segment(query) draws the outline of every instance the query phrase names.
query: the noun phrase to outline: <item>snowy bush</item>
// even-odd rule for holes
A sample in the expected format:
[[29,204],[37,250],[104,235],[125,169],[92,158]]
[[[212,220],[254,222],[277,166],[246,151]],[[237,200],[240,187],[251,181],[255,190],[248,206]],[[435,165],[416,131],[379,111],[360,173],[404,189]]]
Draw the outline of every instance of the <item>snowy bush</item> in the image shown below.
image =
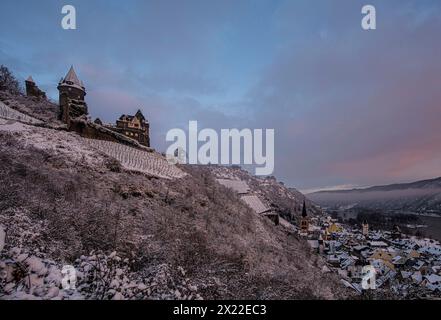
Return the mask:
[[6,253],[0,255],[0,299],[9,299],[32,300],[37,299],[52,300],[69,299],[116,300],[135,299],[139,300],[146,299],[203,299],[197,292],[197,287],[184,278],[185,272],[181,267],[176,272],[182,275],[177,278],[172,274],[170,266],[162,264],[146,271],[144,275],[132,272],[129,266],[130,262],[128,258],[124,259],[118,256],[116,252],[107,255],[102,252],[91,252],[88,256],[83,255],[73,263],[75,285],[67,281],[67,276],[63,272],[63,265],[43,257],[39,253],[27,251],[17,247],[13,247]]

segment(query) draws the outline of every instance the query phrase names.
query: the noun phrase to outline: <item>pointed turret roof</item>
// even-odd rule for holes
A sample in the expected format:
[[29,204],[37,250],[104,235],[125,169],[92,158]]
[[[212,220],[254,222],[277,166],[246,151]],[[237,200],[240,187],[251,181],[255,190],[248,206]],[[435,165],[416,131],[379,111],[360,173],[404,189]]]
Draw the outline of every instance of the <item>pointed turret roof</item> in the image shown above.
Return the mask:
[[143,114],[139,108],[135,115],[137,117],[140,119],[145,120],[145,118]]
[[73,83],[74,84],[81,86],[81,83],[77,76],[73,67],[72,65],[64,79],[65,82],[69,81]]
[[79,79],[73,67],[72,65],[64,78],[62,78],[59,84],[59,86],[68,86],[77,88],[85,92],[85,88],[83,82],[80,80]]
[[33,76],[29,76],[26,81],[26,82],[30,82],[35,83],[35,82],[32,77]]

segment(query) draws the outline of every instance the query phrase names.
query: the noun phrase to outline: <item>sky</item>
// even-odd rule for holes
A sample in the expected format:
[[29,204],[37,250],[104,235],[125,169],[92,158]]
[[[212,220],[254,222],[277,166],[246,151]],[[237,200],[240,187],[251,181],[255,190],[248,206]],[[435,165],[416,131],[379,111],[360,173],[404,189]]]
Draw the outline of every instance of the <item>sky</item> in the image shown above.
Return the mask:
[[[61,1],[1,0],[0,5],[0,63],[9,67],[22,82],[29,74],[54,101],[58,100],[56,85],[72,64],[86,87],[89,112],[107,122],[112,122],[123,113],[135,113],[139,107],[150,122],[152,147],[164,152],[168,145],[164,137],[171,128],[188,128],[188,120],[197,120],[200,128],[266,128],[275,130],[275,176],[286,184],[305,191],[326,188],[343,188],[405,182],[441,176],[441,1],[437,0],[221,0],[191,0]],[[361,29],[361,8],[367,4],[375,5],[377,13],[377,29],[369,31]],[[61,29],[61,7],[66,4],[74,5],[77,13],[77,30]]]

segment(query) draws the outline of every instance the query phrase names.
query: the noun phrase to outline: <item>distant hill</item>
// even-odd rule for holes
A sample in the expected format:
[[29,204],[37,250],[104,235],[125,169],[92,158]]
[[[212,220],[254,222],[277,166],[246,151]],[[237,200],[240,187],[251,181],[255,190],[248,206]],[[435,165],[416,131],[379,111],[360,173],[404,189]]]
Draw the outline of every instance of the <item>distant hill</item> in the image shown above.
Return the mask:
[[307,195],[309,199],[324,207],[329,207],[340,208],[346,206],[357,207],[361,207],[373,209],[380,209],[390,211],[396,211],[422,213],[441,214],[441,177],[432,179],[418,181],[409,183],[395,184],[380,186],[375,186],[363,189],[340,190],[324,191],[315,192]]

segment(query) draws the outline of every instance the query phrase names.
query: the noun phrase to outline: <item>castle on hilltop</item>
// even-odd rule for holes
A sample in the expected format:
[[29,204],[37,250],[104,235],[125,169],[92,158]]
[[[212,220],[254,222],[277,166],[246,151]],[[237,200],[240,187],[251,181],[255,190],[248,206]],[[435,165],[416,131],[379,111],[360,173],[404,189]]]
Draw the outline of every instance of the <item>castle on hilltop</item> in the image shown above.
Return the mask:
[[134,116],[123,114],[116,122],[116,127],[114,127],[114,130],[123,134],[131,138],[133,138],[143,145],[150,146],[149,133],[149,124],[139,108],[137,112]]
[[69,125],[71,119],[75,119],[84,115],[88,115],[88,109],[87,105],[85,101],[86,91],[83,82],[79,80],[72,65],[66,76],[61,79],[57,87],[59,91],[60,120]]
[[[86,136],[114,140],[116,136],[111,136],[105,133],[107,129],[136,141],[143,146],[150,147],[149,126],[148,122],[140,110],[133,116],[124,114],[117,120],[115,125],[111,124],[103,124],[100,119],[96,119],[93,124],[88,121],[87,128],[84,128],[84,122],[82,127],[78,127],[78,119],[88,118],[88,107],[85,101],[86,91],[84,84],[78,77],[72,65],[66,76],[59,81],[57,88],[59,92],[59,119],[65,123],[70,130],[74,130]],[[31,76],[26,81],[26,94],[30,96],[47,98],[45,94],[36,85]]]
[[46,99],[46,93],[39,89],[35,82],[31,76],[29,76],[27,80],[25,80],[26,95],[28,96],[35,97],[39,98]]

